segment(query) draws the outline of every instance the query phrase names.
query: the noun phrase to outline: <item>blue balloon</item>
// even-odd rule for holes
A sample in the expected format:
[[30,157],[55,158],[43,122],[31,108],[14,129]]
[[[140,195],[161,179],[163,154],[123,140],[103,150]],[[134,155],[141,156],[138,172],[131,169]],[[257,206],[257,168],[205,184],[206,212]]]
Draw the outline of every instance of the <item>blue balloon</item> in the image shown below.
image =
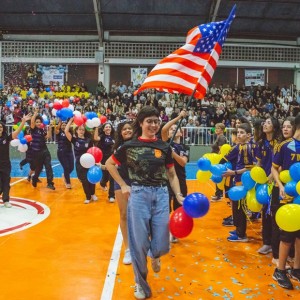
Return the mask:
[[247,171],[242,174],[241,179],[243,186],[248,190],[250,190],[255,186],[256,182],[252,179],[250,175],[250,171]]
[[94,114],[92,113],[94,112],[86,112],[85,115],[87,118],[88,119],[93,119]]
[[32,94],[31,90],[30,92],[29,90],[26,95],[29,96]]
[[210,169],[211,173],[214,175],[218,176],[222,176],[223,173],[227,170],[225,165],[221,164],[214,164],[216,165],[212,165]]
[[211,163],[207,158],[203,157],[202,157],[198,160],[197,164],[199,169],[203,171],[209,171],[211,167]]
[[203,216],[206,215],[209,209],[210,203],[208,199],[204,194],[198,193],[192,193],[188,195],[184,198],[183,204],[183,208],[186,213],[187,214],[191,217],[194,218],[198,218]]
[[101,180],[102,176],[102,171],[100,167],[96,166],[92,166],[91,169],[90,167],[87,173],[87,178],[90,183],[95,184],[99,182]]
[[20,139],[20,143],[23,144],[27,144],[27,141],[24,137]]
[[227,169],[228,169],[232,170],[232,166],[231,162],[227,161],[229,162],[227,162],[224,164],[226,168]]
[[256,198],[259,203],[263,205],[268,204],[270,200],[270,196],[268,192],[268,186],[267,184],[263,184],[259,186],[258,186],[256,190]]
[[45,125],[49,125],[50,121],[47,119],[43,119],[43,124]]
[[228,197],[233,201],[238,201],[246,197],[247,191],[244,186],[235,186],[231,188],[230,188],[228,192]]
[[73,116],[73,111],[71,109],[67,108],[62,108],[60,111],[60,117],[64,118],[65,119],[72,118]]
[[295,198],[294,197],[293,204],[300,204],[300,195],[298,196]]
[[298,163],[294,163],[290,168],[289,171],[291,178],[292,176],[293,181],[294,181],[298,182],[300,179],[300,162],[296,162]]
[[211,179],[215,184],[216,182],[216,184],[221,182],[223,179],[223,177],[221,176],[216,175],[212,175]]
[[17,136],[20,141],[24,136],[24,132],[22,131],[17,135],[19,136]]
[[298,196],[298,193],[296,189],[297,182],[295,181],[290,181],[289,183],[288,181],[284,187],[284,190],[286,194],[292,197],[294,197]]
[[50,92],[52,90],[48,87],[46,87],[45,90],[46,92]]
[[11,105],[11,101],[7,101],[6,103],[6,107],[11,107],[12,103]]

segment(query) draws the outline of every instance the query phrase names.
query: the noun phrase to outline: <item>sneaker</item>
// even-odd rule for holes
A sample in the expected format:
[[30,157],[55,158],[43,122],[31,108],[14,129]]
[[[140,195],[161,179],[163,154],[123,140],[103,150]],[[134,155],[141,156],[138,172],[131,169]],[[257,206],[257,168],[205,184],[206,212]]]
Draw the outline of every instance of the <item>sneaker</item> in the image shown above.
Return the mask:
[[134,293],[134,297],[137,299],[141,300],[146,299],[146,296],[144,291],[140,285],[136,283],[135,286]]
[[89,204],[90,202],[90,200],[86,199],[84,202],[84,204]]
[[223,221],[222,225],[226,227],[230,227],[234,226],[233,221],[233,219],[231,219]]
[[72,187],[71,184],[66,184],[66,188],[69,189],[73,188]]
[[229,235],[237,235],[237,231],[235,230],[231,230],[233,231],[229,231]]
[[[278,268],[279,264],[279,259],[272,258],[272,263],[277,266],[275,267]],[[291,269],[291,266],[287,263],[286,262],[285,269],[287,270]]]
[[231,214],[230,216],[223,218],[223,221],[230,220],[234,219],[233,218]]
[[109,200],[110,203],[114,203],[115,202],[115,198],[114,197],[110,197]]
[[128,265],[130,265],[132,262],[130,251],[130,249],[126,249],[125,252],[123,260],[123,264]]
[[292,279],[296,280],[296,281],[300,282],[300,269],[291,269],[291,271],[289,273]]
[[212,196],[211,198],[211,202],[218,202],[223,199],[221,198],[223,197],[216,196]]
[[178,241],[178,239],[170,233],[170,238],[169,239],[170,243],[177,243]]
[[293,288],[293,286],[290,280],[287,275],[287,271],[285,270],[280,270],[277,268],[276,268],[273,274],[272,278],[276,281],[277,281],[278,285],[286,289],[292,290]]
[[11,203],[7,201],[8,202],[4,202],[4,207],[9,208],[13,207],[12,206]]
[[53,184],[48,184],[47,187],[48,188],[52,190],[55,190],[55,188]]
[[28,175],[27,177],[27,181],[30,182],[31,180],[31,175]]
[[91,198],[93,201],[97,201],[98,199],[98,198],[95,194],[91,196]]
[[265,255],[271,252],[272,252],[272,247],[269,245],[263,245],[257,252],[261,254],[264,254]]
[[103,191],[107,191],[108,190],[106,186],[104,187],[100,185],[100,187]]
[[161,265],[160,258],[151,258],[151,262],[152,270],[156,273],[160,272],[161,268]]
[[230,242],[248,242],[248,240],[247,236],[241,237],[240,237],[236,235],[231,235],[226,239]]
[[37,187],[37,181],[35,181],[32,177],[32,181],[31,182],[33,187]]

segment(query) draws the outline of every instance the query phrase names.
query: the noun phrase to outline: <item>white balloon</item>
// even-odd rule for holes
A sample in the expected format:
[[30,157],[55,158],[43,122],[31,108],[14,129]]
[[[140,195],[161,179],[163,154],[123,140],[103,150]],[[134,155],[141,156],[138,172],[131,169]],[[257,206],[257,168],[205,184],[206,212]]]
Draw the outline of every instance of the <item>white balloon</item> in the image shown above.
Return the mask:
[[61,100],[57,101],[61,104],[62,104],[63,100]]
[[53,107],[53,103],[49,103],[49,107],[52,108]]
[[55,116],[56,116],[57,110],[53,108],[51,111],[52,115]]
[[86,122],[86,126],[90,128],[93,128],[94,126],[94,124],[92,120],[90,119],[89,118]]
[[59,102],[59,99],[55,98],[57,99],[54,99],[54,102]]
[[43,120],[47,120],[48,119],[46,115],[44,113],[42,116]]
[[71,95],[70,100],[73,101],[74,99],[73,95],[72,97]]
[[74,110],[74,106],[71,104],[69,104],[68,108],[72,110],[73,112]]
[[18,139],[14,139],[10,142],[11,146],[16,147],[20,144],[20,140]]
[[96,117],[92,119],[93,125],[93,127],[99,127],[101,123],[100,119],[97,117],[96,119]]
[[81,116],[81,112],[80,112],[76,110],[73,112],[74,117],[75,116]]
[[80,163],[82,166],[83,167],[88,169],[95,165],[95,159],[92,154],[88,153],[83,154],[80,158]]
[[26,152],[28,148],[28,145],[26,144],[19,144],[18,146],[18,150],[21,152]]

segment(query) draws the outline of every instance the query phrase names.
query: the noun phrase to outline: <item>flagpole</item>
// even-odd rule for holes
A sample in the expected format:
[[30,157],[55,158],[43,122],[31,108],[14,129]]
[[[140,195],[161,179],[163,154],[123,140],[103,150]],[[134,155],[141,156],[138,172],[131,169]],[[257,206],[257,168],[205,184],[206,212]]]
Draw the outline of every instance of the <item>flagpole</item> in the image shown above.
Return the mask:
[[[220,33],[216,43],[219,42],[220,39],[226,27],[227,28],[229,27],[227,26],[230,20],[231,20],[236,8],[236,4],[235,4],[232,9],[228,17],[224,26],[224,27]],[[198,84],[200,79],[201,79],[201,74],[197,83],[194,88],[193,92],[186,106],[187,110],[191,104],[192,101],[197,90],[196,88]],[[170,146],[172,142],[173,142],[177,132],[181,125],[183,120],[183,118],[181,118],[177,126],[169,143],[169,147]],[[210,54],[210,58],[215,51],[215,49],[214,47],[211,53]],[[206,66],[208,65],[208,59],[204,67],[204,70],[206,70]]]

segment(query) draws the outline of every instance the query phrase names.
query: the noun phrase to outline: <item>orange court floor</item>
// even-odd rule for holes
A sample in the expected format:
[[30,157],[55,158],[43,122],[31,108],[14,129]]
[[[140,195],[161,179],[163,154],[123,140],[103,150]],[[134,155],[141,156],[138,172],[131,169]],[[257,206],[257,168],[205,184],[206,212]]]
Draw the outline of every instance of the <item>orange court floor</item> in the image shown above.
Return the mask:
[[[35,190],[25,179],[13,178],[11,190],[11,197],[30,199],[47,205],[50,209],[50,214],[45,220],[30,228],[0,237],[1,264],[0,269],[1,280],[0,299],[19,300],[35,299],[42,300],[119,300],[134,299],[134,280],[132,267],[122,264],[124,250],[119,229],[119,213],[117,204],[107,202],[107,192],[102,191],[98,184],[96,191],[99,201],[84,205],[84,196],[80,182],[76,179],[72,179],[73,188],[67,191],[61,179],[55,179],[56,191],[47,190],[45,177]],[[162,258],[162,268],[160,273],[156,274],[149,268],[148,280],[152,288],[154,299],[277,299],[300,299],[300,283],[294,282],[294,290],[290,291],[280,288],[272,278],[274,267],[271,262],[271,253],[265,256],[257,254],[257,250],[261,245],[261,222],[249,223],[247,232],[250,239],[249,243],[231,243],[226,240],[228,233],[234,227],[225,227],[221,225],[223,217],[230,215],[231,210],[225,201],[211,203],[209,213],[205,216],[195,220],[192,233],[186,238],[171,246],[170,253]],[[188,180],[189,192],[201,192],[210,197],[214,191],[213,183],[201,184],[194,180]],[[0,217],[10,209],[17,211],[18,207],[6,208],[0,206]]]

